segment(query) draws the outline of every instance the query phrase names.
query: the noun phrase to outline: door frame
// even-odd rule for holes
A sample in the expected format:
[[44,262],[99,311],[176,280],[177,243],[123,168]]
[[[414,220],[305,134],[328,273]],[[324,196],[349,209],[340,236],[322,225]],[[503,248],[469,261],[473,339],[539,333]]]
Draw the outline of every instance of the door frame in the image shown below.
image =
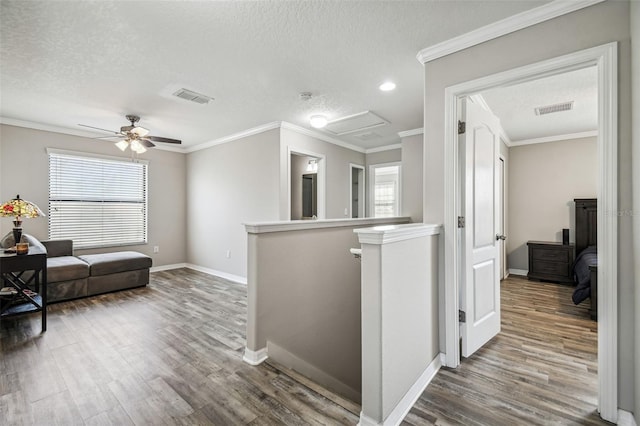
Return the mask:
[[317,174],[317,219],[326,219],[326,159],[325,155],[306,150],[288,146],[287,149],[287,212],[286,216],[289,221],[291,220],[291,192],[292,188],[291,179],[291,156],[294,155],[313,157],[317,160],[318,167]]
[[[508,194],[507,189],[507,161],[503,154],[500,153],[498,157],[500,166],[499,170],[500,176],[500,191],[499,195],[500,199],[500,230],[501,234],[508,237],[507,226],[507,198]],[[508,272],[506,251],[507,245],[506,240],[500,240],[500,263],[501,272],[500,270],[501,280],[507,278],[509,274]],[[503,141],[500,137],[500,148],[502,147]]]
[[359,200],[358,207],[362,206],[362,210],[363,214],[358,218],[363,218],[367,216],[366,214],[368,197],[367,195],[366,178],[366,169],[364,165],[353,163],[349,163],[349,219],[353,218],[353,169],[361,170],[362,174],[362,181],[357,184],[361,185],[362,200]]
[[460,362],[458,314],[459,304],[459,242],[457,238],[457,216],[460,209],[461,184],[459,174],[457,133],[458,99],[496,87],[515,84],[592,66],[596,66],[598,71],[598,134],[597,138],[598,160],[598,255],[599,259],[598,278],[599,288],[598,297],[598,409],[603,419],[614,422],[617,418],[618,403],[618,344],[617,249],[618,245],[617,222],[617,182],[618,120],[617,41],[580,51],[451,86],[445,89],[445,123],[444,156],[445,184],[444,237],[444,317],[445,343],[444,366],[456,368]]

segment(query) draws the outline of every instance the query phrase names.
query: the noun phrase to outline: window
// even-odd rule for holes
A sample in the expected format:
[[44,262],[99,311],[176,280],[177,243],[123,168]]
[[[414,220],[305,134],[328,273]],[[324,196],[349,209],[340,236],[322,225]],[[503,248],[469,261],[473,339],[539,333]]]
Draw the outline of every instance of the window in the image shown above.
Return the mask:
[[53,150],[49,150],[49,239],[72,239],[76,248],[89,248],[140,244],[147,243],[147,162],[126,160]]
[[373,217],[391,217],[400,215],[400,165],[385,164],[372,166],[372,175],[374,184],[373,189]]

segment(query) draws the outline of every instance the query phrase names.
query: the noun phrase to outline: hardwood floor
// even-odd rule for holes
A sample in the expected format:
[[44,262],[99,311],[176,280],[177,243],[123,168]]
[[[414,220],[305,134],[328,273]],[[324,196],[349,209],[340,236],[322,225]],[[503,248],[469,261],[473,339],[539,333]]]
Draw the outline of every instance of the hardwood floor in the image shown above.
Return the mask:
[[[0,326],[0,425],[245,425],[357,424],[361,407],[330,392],[282,366],[266,363],[254,368],[241,361],[245,343],[246,287],[188,269],[151,273],[151,283],[147,287],[49,306],[48,332],[40,334],[39,314],[3,320]],[[594,414],[596,398],[596,323],[589,320],[585,308],[571,306],[568,287],[511,279],[503,282],[503,332],[456,370],[442,369],[406,418],[404,424],[484,424],[488,425],[545,424],[605,424]]]
[[254,368],[241,360],[245,343],[246,287],[190,270],[182,269],[151,274],[151,283],[147,287],[80,300],[49,305],[48,331],[41,335],[38,315],[18,317],[1,322],[0,331],[0,424],[5,425],[247,425],[357,424],[360,407],[307,382],[294,373],[265,364]]
[[513,276],[501,282],[502,332],[472,356],[464,360],[457,369],[442,368],[414,406],[403,424],[408,425],[437,424],[491,425],[608,425],[597,413],[597,323],[589,318],[588,301],[576,306],[571,301],[572,286],[532,281],[522,277]]

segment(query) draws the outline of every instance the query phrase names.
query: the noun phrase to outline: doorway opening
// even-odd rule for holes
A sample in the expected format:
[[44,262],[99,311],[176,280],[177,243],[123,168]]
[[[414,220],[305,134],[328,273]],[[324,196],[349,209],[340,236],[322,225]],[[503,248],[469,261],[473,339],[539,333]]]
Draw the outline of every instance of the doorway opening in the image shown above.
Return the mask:
[[[603,419],[614,422],[617,417],[617,220],[614,215],[604,213],[617,210],[617,42],[605,45],[448,87],[445,91],[445,212],[445,235],[456,235],[462,187],[459,176],[458,122],[458,100],[495,87],[510,85],[593,66],[598,69],[598,182],[597,186],[598,210],[597,234],[598,238],[598,338],[598,407]],[[444,298],[445,338],[445,365],[456,368],[460,361],[459,299],[460,269],[463,261],[458,238],[447,237],[444,242],[445,260]]]
[[350,163],[350,206],[350,218],[364,218],[365,216],[366,197],[365,180],[365,170],[364,166],[354,164]]
[[301,150],[293,150],[289,149],[288,161],[289,217],[290,220],[304,220],[323,219],[325,215],[325,159],[323,155]]

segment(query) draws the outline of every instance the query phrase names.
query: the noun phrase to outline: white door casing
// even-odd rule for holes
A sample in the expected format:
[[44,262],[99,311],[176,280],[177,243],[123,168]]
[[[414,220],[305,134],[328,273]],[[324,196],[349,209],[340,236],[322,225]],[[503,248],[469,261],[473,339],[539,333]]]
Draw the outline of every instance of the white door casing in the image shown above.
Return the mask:
[[602,418],[615,423],[618,416],[618,297],[617,293],[618,239],[618,226],[617,215],[609,213],[618,210],[617,194],[618,184],[617,151],[618,141],[618,101],[617,58],[618,42],[607,44],[579,51],[451,86],[445,88],[445,129],[444,148],[445,168],[444,271],[443,286],[444,296],[445,348],[444,365],[455,369],[459,364],[459,328],[458,324],[460,241],[449,236],[457,235],[458,196],[460,189],[458,164],[457,123],[457,99],[496,87],[531,80],[596,65],[598,72],[598,254],[599,261],[598,276],[599,289],[598,297],[598,410]]
[[465,314],[465,321],[460,323],[460,331],[462,342],[462,355],[467,358],[500,332],[500,245],[497,236],[499,232],[500,209],[499,166],[499,120],[488,111],[464,98],[461,103],[461,119],[466,125],[466,131],[459,136],[464,163],[461,183],[464,187],[462,191],[462,208],[465,226],[460,228],[462,247],[460,308]]

